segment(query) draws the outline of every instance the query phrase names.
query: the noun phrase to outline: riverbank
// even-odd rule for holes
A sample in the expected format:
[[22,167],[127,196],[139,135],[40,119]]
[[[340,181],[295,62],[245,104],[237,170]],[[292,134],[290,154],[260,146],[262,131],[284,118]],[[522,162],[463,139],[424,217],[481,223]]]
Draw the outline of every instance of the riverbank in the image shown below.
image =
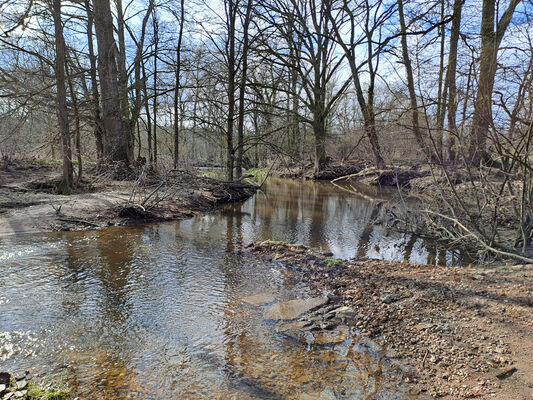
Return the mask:
[[217,205],[246,200],[256,192],[257,187],[245,182],[227,182],[212,178],[199,176],[187,171],[173,171],[162,177],[147,174],[128,181],[116,181],[88,174],[74,194],[66,196],[54,194],[54,184],[58,179],[58,166],[33,163],[25,163],[0,170],[0,236],[21,233],[30,233],[52,231],[98,229],[112,226],[183,219],[213,210]]
[[341,297],[344,304],[356,311],[352,323],[361,333],[388,348],[390,356],[404,364],[404,381],[415,385],[423,393],[447,399],[470,398],[493,399],[531,399],[533,392],[533,294],[533,265],[495,268],[465,268],[433,266],[368,260],[350,261],[328,258],[331,256],[303,246],[295,246],[277,242],[265,242],[250,246],[247,250],[257,256],[278,261],[304,272],[305,280],[317,296],[327,291]]

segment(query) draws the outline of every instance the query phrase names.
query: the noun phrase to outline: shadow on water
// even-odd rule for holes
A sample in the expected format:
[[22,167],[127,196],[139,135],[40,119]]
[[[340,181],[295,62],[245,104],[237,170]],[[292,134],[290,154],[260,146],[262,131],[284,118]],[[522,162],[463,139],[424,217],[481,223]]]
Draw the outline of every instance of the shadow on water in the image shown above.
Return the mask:
[[303,243],[332,251],[336,257],[376,257],[417,261],[454,259],[435,250],[419,239],[389,232],[371,222],[379,212],[379,193],[373,201],[368,195],[357,197],[327,184],[272,180],[266,190],[243,204],[226,207],[214,214],[172,223],[109,229],[101,231],[12,236],[0,240],[0,260],[2,275],[0,282],[0,358],[2,369],[13,370],[31,369],[36,376],[59,373],[71,382],[79,398],[120,399],[182,399],[275,399],[326,398],[349,399],[402,399],[412,397],[397,381],[383,349],[353,333],[344,342],[323,347],[296,343],[276,333],[276,323],[264,319],[260,308],[247,307],[241,300],[246,296],[267,292],[279,300],[309,296],[308,288],[302,285],[297,272],[232,251],[236,246],[270,238]]

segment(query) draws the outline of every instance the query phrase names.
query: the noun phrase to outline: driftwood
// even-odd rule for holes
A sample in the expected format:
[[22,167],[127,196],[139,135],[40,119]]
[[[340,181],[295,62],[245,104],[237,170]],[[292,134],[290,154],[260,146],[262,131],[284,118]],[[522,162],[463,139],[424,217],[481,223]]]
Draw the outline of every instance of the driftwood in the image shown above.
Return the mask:
[[422,172],[409,168],[395,167],[391,167],[384,169],[378,169],[374,167],[370,167],[361,171],[336,178],[331,182],[337,182],[342,180],[355,179],[369,185],[378,186],[407,187],[409,186],[412,179],[423,177],[428,175],[428,172]]

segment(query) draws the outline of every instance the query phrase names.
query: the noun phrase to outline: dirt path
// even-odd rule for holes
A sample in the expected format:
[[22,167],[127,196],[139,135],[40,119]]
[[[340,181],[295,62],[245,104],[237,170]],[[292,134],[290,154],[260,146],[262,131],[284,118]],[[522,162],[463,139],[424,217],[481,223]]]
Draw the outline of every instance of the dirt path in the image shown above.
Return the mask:
[[345,304],[358,312],[353,323],[363,335],[370,337],[388,348],[391,357],[396,358],[404,364],[404,381],[417,386],[422,393],[449,399],[467,398],[528,400],[533,399],[533,265],[527,265],[486,269],[479,268],[440,267],[369,260],[359,261],[345,261],[328,258],[330,255],[303,247],[271,242],[252,245],[248,250],[257,255],[278,260],[305,272],[307,282],[317,294],[326,290],[342,297]]
[[[66,196],[53,194],[53,183],[57,178],[57,167],[43,166],[29,164],[0,171],[0,236],[22,233],[30,233],[50,231],[94,229],[115,225],[123,225],[135,223],[181,219],[211,210],[219,204],[241,201],[253,195],[257,189],[255,186],[241,182],[230,183],[206,177],[199,177],[185,171],[177,171],[171,176],[165,178],[165,183],[149,201],[153,201],[158,196],[158,203],[152,208],[147,206],[129,210],[123,209],[131,199],[135,204],[139,203],[159,187],[160,181],[153,180],[142,185],[134,181],[106,181],[95,184],[86,182],[81,193]],[[135,187],[136,195],[132,198],[131,194]],[[87,182],[95,182],[90,175]]]

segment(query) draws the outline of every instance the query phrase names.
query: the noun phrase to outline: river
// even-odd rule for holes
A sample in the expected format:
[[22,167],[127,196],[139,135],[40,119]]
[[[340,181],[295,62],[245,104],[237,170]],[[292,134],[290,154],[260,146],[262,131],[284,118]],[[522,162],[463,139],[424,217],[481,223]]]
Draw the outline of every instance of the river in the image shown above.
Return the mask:
[[15,371],[29,369],[36,378],[59,378],[68,382],[81,399],[310,399],[411,398],[406,388],[388,377],[387,350],[357,335],[356,330],[345,342],[328,346],[303,345],[276,333],[276,322],[263,319],[262,310],[243,304],[242,297],[268,292],[280,300],[308,297],[308,289],[300,283],[295,272],[276,263],[258,260],[234,250],[253,241],[273,239],[306,244],[326,250],[341,258],[363,257],[445,264],[461,264],[460,255],[438,249],[434,243],[391,231],[373,222],[382,199],[390,197],[392,193],[369,192],[358,195],[326,183],[270,179],[265,189],[244,203],[226,206],[211,214],[177,222],[112,228],[99,231],[67,232],[0,237],[0,369]]

